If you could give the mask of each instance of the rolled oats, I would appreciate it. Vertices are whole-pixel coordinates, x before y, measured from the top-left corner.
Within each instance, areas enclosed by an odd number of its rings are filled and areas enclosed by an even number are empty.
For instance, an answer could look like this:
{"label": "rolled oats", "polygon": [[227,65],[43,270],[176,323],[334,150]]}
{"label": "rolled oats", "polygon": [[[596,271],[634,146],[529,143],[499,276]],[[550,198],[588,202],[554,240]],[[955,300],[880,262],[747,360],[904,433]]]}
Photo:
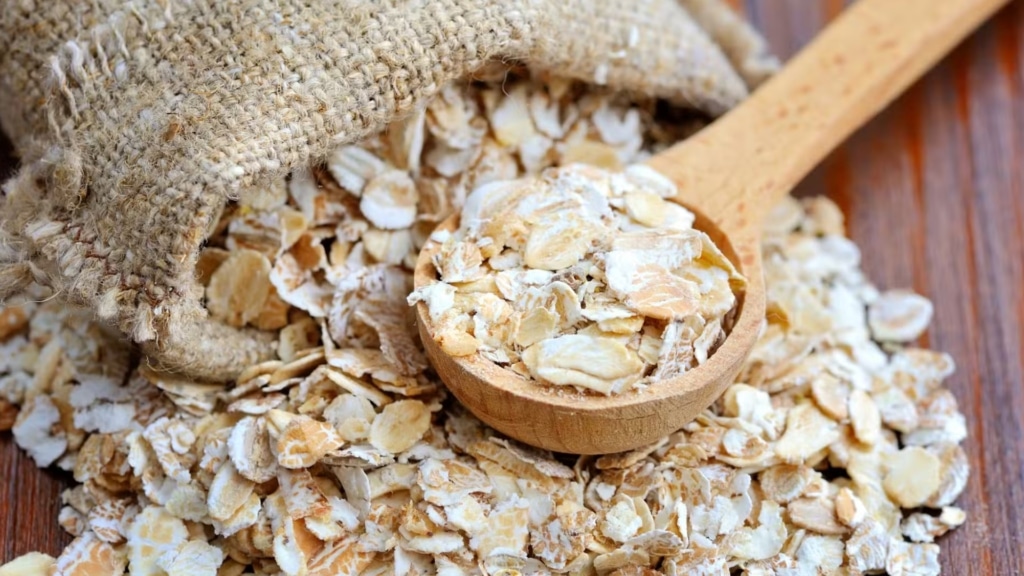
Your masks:
{"label": "rolled oats", "polygon": [[405,170],[391,170],[375,177],[367,183],[363,190],[360,202],[360,210],[370,223],[381,230],[399,230],[409,228],[414,222],[417,214],[416,207],[418,201],[415,183]]}
{"label": "rolled oats", "polygon": [[132,574],[137,574],[158,576],[165,571],[160,565],[165,555],[175,556],[189,539],[189,529],[183,521],[169,513],[165,508],[157,506],[147,506],[132,520],[127,539],[127,547],[129,567]]}
{"label": "rolled oats", "polygon": [[267,256],[250,249],[240,249],[233,252],[212,274],[207,290],[207,305],[212,316],[232,326],[243,326],[257,320],[262,312],[271,289],[270,278],[271,264]]}
{"label": "rolled oats", "polygon": [[839,431],[836,422],[827,417],[811,403],[805,402],[789,410],[784,432],[775,445],[775,453],[786,462],[798,462],[807,460],[839,438]]}
{"label": "rolled oats", "polygon": [[908,291],[892,290],[881,294],[868,308],[868,320],[874,339],[885,342],[910,342],[916,339],[925,331],[931,320],[933,309],[931,302],[923,297]]}
{"label": "rolled oats", "polygon": [[881,417],[879,409],[869,394],[862,389],[856,389],[851,392],[849,399],[849,412],[851,424],[855,436],[860,442],[871,445],[878,441],[881,428]]}
{"label": "rolled oats", "polygon": [[914,513],[904,518],[901,527],[902,534],[914,542],[923,543],[930,543],[950,530],[963,524],[966,519],[966,515],[961,509],[953,507],[945,507],[939,516],[934,516],[921,512]]}
{"label": "rolled oats", "polygon": [[0,567],[0,576],[48,576],[54,566],[56,561],[53,557],[43,554],[35,552],[31,552],[14,559]]}
{"label": "rolled oats", "polygon": [[573,385],[606,394],[617,393],[626,390],[640,379],[643,365],[637,354],[615,339],[578,335],[565,335],[543,341],[523,350],[522,359],[532,375],[541,380],[558,385]]}
{"label": "rolled oats", "polygon": [[900,539],[894,539],[890,543],[885,567],[888,574],[895,576],[908,576],[912,575],[931,576],[937,576],[941,570],[938,560],[939,548],[936,544],[928,544],[908,543]]}
{"label": "rolled oats", "polygon": [[834,535],[841,535],[847,533],[849,529],[838,521],[834,502],[827,498],[801,498],[791,502],[786,506],[790,521],[796,526],[819,534]]}
{"label": "rolled oats", "polygon": [[278,463],[281,467],[294,469],[310,467],[328,453],[340,447],[344,442],[339,433],[327,423],[318,421],[308,416],[286,412],[281,410],[271,410],[266,415],[269,432],[274,441],[271,445],[272,450],[276,455]]}
{"label": "rolled oats", "polygon": [[370,429],[369,439],[371,444],[383,451],[393,453],[400,453],[413,446],[426,432],[430,425],[430,412],[427,406],[417,400],[401,400],[385,406],[379,415],[375,417]]}
{"label": "rolled oats", "polygon": [[[51,568],[52,574],[119,574],[124,572],[127,563],[123,549],[114,547],[107,543],[100,540],[91,533],[85,533],[74,540],[61,554]],[[147,573],[140,570],[140,574]]]}
{"label": "rolled oats", "polygon": [[[131,350],[87,316],[39,294],[0,310],[0,425],[41,465],[56,464],[73,472],[77,486],[64,492],[59,524],[77,538],[57,560],[35,555],[0,568],[1,575],[53,564],[65,573],[200,574],[551,574],[594,575],[936,573],[940,535],[966,522],[966,513],[953,505],[969,478],[965,419],[943,383],[955,366],[945,354],[902,346],[925,330],[932,309],[925,299],[903,292],[878,292],[863,276],[858,248],[843,237],[841,213],[827,199],[785,200],[769,221],[762,244],[769,308],[756,348],[722,398],[682,430],[641,450],[596,458],[557,456],[501,438],[450,400],[423,358],[408,307],[412,258],[430,237],[440,245],[440,281],[411,295],[425,302],[441,345],[451,354],[480,354],[569,383],[585,382],[610,393],[683,372],[706,360],[728,331],[727,314],[740,283],[725,259],[693,226],[694,215],[671,201],[675,185],[639,162],[657,145],[649,108],[555,79],[504,78],[446,87],[438,98],[382,135],[336,149],[326,164],[295,173],[227,210],[199,260],[209,311],[223,321],[277,331],[278,359],[252,366],[229,385],[194,382],[141,365],[133,369]],[[434,225],[461,208],[469,237],[430,233]],[[544,170],[582,159],[622,173],[578,166],[544,174]],[[548,195],[508,183],[524,176],[545,184]]]}
{"label": "rolled oats", "polygon": [[17,444],[31,456],[38,466],[47,467],[63,455],[68,445],[67,434],[61,423],[60,411],[50,396],[40,395],[32,398],[23,405],[11,429]]}
{"label": "rolled oats", "polygon": [[941,462],[935,455],[919,447],[908,447],[886,456],[887,470],[883,483],[886,492],[894,502],[905,508],[914,508],[925,503],[939,490],[941,482]]}
{"label": "rolled oats", "polygon": [[[425,302],[435,325],[434,336],[446,351],[459,357],[475,353],[503,365],[517,366],[520,360],[533,380],[606,394],[624,393],[648,377],[653,380],[675,376],[707,360],[728,331],[727,316],[736,303],[735,290],[742,288],[743,280],[706,235],[689,227],[694,219],[683,207],[671,211],[663,198],[676,194],[672,182],[637,167],[618,174],[581,166],[570,166],[520,180],[489,183],[473,191],[465,204],[460,228],[441,243],[433,259],[441,281],[420,288],[409,297],[410,304]],[[656,353],[639,354],[640,343],[630,336],[643,332],[662,341]],[[472,297],[483,280],[491,280],[499,292]],[[606,120],[617,131],[635,129]],[[525,114],[516,121],[530,125]],[[472,316],[472,323],[455,321]]]}
{"label": "rolled oats", "polygon": [[207,506],[210,517],[219,521],[224,521],[233,516],[246,502],[255,489],[254,482],[242,476],[229,460],[220,466],[209,487]]}
{"label": "rolled oats", "polygon": [[165,555],[161,557],[161,566],[168,576],[216,576],[225,558],[225,554],[220,548],[213,546],[202,540],[190,540],[174,555]]}

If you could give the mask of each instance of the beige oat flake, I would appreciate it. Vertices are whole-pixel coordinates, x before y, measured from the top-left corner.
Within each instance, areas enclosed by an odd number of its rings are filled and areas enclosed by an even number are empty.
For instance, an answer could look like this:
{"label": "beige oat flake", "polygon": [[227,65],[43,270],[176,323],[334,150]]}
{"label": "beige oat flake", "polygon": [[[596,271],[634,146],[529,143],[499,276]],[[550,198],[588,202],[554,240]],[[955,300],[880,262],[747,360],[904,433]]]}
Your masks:
{"label": "beige oat flake", "polygon": [[48,576],[55,564],[55,559],[50,556],[36,552],[32,552],[14,559],[0,567],[0,576]]}

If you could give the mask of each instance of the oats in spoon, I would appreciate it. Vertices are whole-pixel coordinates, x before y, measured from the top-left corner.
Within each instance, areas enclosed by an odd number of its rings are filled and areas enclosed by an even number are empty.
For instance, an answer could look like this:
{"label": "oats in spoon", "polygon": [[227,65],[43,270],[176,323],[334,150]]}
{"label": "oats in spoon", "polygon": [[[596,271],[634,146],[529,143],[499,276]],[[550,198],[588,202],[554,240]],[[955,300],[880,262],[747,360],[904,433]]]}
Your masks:
{"label": "oats in spoon", "polygon": [[458,357],[476,354],[539,382],[611,395],[679,375],[707,361],[726,336],[744,279],[705,233],[693,228],[694,214],[667,199],[676,196],[674,183],[640,164],[617,173],[581,164],[546,170],[538,176],[492,182],[474,189],[462,210],[459,228],[454,233],[440,232],[434,237],[441,245],[433,261],[439,280],[412,293],[409,303],[427,303],[435,337],[445,352]]}

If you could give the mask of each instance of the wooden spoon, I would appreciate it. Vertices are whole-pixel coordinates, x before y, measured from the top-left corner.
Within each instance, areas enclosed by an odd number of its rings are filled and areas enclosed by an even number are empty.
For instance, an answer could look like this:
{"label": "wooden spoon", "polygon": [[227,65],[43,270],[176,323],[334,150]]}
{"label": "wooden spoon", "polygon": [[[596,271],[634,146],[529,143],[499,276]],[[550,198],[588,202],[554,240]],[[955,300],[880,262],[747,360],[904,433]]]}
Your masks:
{"label": "wooden spoon", "polygon": [[[765,292],[760,253],[761,224],[769,210],[839,143],[883,108],[1007,0],[857,0],[775,76],[738,107],[695,136],[650,159],[649,165],[675,181],[681,190],[675,200],[697,213],[696,227],[707,232],[748,279],[736,323],[723,344],[706,363],[677,378],[656,382],[642,390],[609,397],[584,396],[532,382],[477,355],[456,358],[446,355],[432,337],[426,305],[417,304],[420,335],[428,355],[443,382],[470,411],[493,428],[522,442],[554,451],[582,454],[621,452],[649,444],[681,428],[718,398],[737,374],[756,341],[765,313]],[[438,278],[430,259],[440,246],[430,241],[420,253],[415,273],[415,286],[420,287]],[[457,214],[440,225],[439,229],[456,230]]]}

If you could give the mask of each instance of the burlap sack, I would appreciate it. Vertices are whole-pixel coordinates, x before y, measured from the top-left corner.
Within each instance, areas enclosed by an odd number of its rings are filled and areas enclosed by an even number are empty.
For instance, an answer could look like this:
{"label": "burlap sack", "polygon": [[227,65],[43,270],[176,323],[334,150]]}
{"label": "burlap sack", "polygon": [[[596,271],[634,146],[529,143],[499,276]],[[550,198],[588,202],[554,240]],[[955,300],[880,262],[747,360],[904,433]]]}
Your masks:
{"label": "burlap sack", "polygon": [[323,159],[339,143],[360,139],[433,96],[445,83],[463,77],[491,59],[523,61],[535,69],[652,95],[717,116],[741,100],[772,66],[758,37],[716,0],[3,0],[0,18],[0,119],[21,157],[22,169],[4,187],[0,244],[0,299],[35,281],[51,286],[64,298],[85,305],[116,324],[162,365],[201,379],[228,380],[242,368],[272,354],[272,334],[231,328],[208,319],[195,273],[198,248],[225,202],[272,178]]}

